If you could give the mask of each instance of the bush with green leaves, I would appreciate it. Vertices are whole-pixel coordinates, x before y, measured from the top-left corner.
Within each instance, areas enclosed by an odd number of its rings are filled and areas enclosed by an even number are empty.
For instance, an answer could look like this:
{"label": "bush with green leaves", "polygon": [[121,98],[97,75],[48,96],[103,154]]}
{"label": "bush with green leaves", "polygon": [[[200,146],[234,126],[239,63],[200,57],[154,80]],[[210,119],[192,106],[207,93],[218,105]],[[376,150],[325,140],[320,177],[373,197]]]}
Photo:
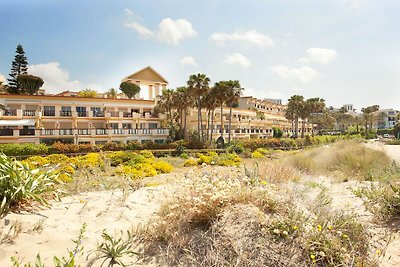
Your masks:
{"label": "bush with green leaves", "polygon": [[22,204],[26,205],[33,201],[45,206],[49,206],[44,196],[45,193],[57,193],[54,188],[57,177],[51,170],[43,172],[38,169],[33,169],[28,165],[12,159],[0,153],[0,214],[5,213],[11,209],[17,207]]}

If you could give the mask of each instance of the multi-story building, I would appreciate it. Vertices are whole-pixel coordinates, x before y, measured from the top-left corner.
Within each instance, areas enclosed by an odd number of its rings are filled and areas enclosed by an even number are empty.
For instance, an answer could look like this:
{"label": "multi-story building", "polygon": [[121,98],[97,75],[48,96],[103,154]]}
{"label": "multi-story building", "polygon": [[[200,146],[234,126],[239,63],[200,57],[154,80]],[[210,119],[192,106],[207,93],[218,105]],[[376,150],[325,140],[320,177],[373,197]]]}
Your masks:
{"label": "multi-story building", "polygon": [[161,127],[164,114],[155,114],[154,109],[155,102],[153,98],[160,93],[157,89],[161,85],[166,87],[167,81],[151,68],[149,67],[127,76],[140,85],[147,85],[152,95],[154,86],[155,92],[150,100],[138,99],[129,99],[122,97],[115,99],[106,99],[104,94],[94,98],[86,98],[77,96],[74,92],[69,91],[54,95],[22,95],[0,94],[0,103],[3,107],[0,111],[0,143],[51,143],[55,141],[60,141],[70,143],[86,143],[99,144],[107,142],[119,142],[136,141],[140,142],[153,141],[159,143],[165,142],[169,134],[168,130]]}
{"label": "multi-story building", "polygon": [[[240,97],[237,107],[232,109],[231,139],[243,139],[264,138],[273,137],[273,127],[280,128],[286,136],[292,136],[294,132],[292,124],[285,117],[286,106],[267,99],[262,100],[251,97]],[[225,138],[229,135],[228,129],[230,108],[224,106],[222,113],[222,125],[221,122],[221,112],[218,107],[214,112],[214,118],[213,129],[207,129],[207,117],[206,110],[203,110],[202,116],[203,128],[210,132],[213,131],[213,138],[218,138],[221,134],[222,128],[223,130],[222,136]],[[188,120],[189,130],[197,130],[197,110],[195,109],[189,113]],[[312,125],[305,122],[305,133],[312,133]],[[301,121],[300,119],[299,132],[299,136],[301,133]]]}
{"label": "multi-story building", "polygon": [[[157,114],[155,110],[156,98],[167,85],[167,80],[149,66],[121,80],[138,84],[142,90],[134,99],[129,99],[122,93],[115,98],[107,98],[107,94],[99,93],[95,98],[80,97],[77,91],[66,91],[52,95],[42,93],[37,95],[22,95],[0,94],[0,143],[51,143],[58,141],[69,143],[83,143],[100,144],[108,142],[122,142],[135,141],[142,142],[153,141],[157,143],[163,143],[168,139],[169,131],[163,127],[165,118],[165,114]],[[273,136],[273,126],[282,129],[286,136],[291,136],[293,132],[293,125],[285,117],[286,106],[281,104],[281,100],[267,99],[262,100],[251,97],[241,97],[238,106],[232,109],[232,117],[231,138],[236,139],[265,138]],[[207,129],[207,111],[203,108],[203,128],[209,132],[213,131],[214,138],[218,138],[222,131],[224,137],[228,137],[229,114],[231,110],[227,107],[223,107],[221,123],[221,112],[219,108],[215,110],[213,129]],[[192,108],[187,119],[187,128],[193,131],[197,130],[197,110]],[[308,133],[312,131],[311,125],[305,123],[305,129]],[[145,86],[147,86],[147,97],[143,97],[146,93]]]}
{"label": "multi-story building", "polygon": [[400,111],[392,109],[382,109],[378,111],[377,111],[376,115],[377,121],[377,128],[380,129],[388,129],[392,128],[400,121],[399,117]]}

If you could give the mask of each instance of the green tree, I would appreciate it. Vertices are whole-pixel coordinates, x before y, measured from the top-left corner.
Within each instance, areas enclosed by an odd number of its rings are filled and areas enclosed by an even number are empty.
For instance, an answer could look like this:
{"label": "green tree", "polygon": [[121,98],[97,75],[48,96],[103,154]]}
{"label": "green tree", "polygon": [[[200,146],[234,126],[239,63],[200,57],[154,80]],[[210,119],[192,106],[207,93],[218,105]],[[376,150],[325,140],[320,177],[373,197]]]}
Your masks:
{"label": "green tree", "polygon": [[42,85],[44,84],[44,82],[42,78],[33,75],[25,74],[21,74],[17,77],[17,81],[21,88],[21,91],[25,94],[33,95],[37,93]]}
{"label": "green tree", "polygon": [[376,113],[379,109],[379,105],[372,105],[374,106],[369,106],[361,109],[365,126],[365,134],[366,138],[368,138],[370,131],[371,133],[372,126],[374,122],[375,116],[376,118]]}
{"label": "green tree", "polygon": [[226,83],[226,81],[220,81],[216,83],[215,84],[212,90],[214,91],[213,94],[214,98],[216,102],[216,105],[220,107],[220,124],[221,138],[223,138],[224,127],[223,116],[223,108],[228,99],[228,87]]}
{"label": "green tree", "polygon": [[175,133],[174,129],[175,127],[174,122],[173,109],[174,109],[176,105],[174,102],[175,94],[174,90],[170,89],[167,89],[163,90],[161,95],[157,97],[156,104],[156,108],[159,112],[166,113],[168,118],[170,131],[170,136],[175,139]]}
{"label": "green tree", "polygon": [[140,92],[141,89],[139,85],[136,84],[131,82],[125,81],[120,84],[120,90],[130,99],[131,99]]}
{"label": "green tree", "polygon": [[118,91],[116,89],[112,88],[110,89],[106,92],[107,98],[116,99],[118,94]]}
{"label": "green tree", "polygon": [[17,79],[19,75],[23,74],[27,74],[28,66],[27,58],[25,55],[25,53],[21,44],[18,44],[17,48],[16,49],[16,54],[14,59],[12,62],[11,71],[9,75],[11,78],[8,79],[9,84],[8,89],[8,93],[13,94],[22,94],[23,92],[20,84]]}
{"label": "green tree", "polygon": [[216,87],[212,87],[210,91],[204,99],[205,106],[208,111],[207,128],[207,140],[209,140],[211,145],[213,138],[214,123],[214,119],[215,109],[219,106],[218,97],[218,92],[216,89]]}
{"label": "green tree", "polygon": [[243,89],[240,84],[239,81],[235,80],[230,80],[226,82],[227,88],[227,103],[230,109],[229,115],[228,134],[228,143],[232,142],[231,141],[231,132],[232,114],[232,110],[235,104],[236,106],[237,104],[239,99],[242,94]]}
{"label": "green tree", "polygon": [[[311,119],[313,115],[319,114],[323,112],[326,106],[325,104],[325,100],[321,98],[317,97],[313,98],[311,98],[306,100],[305,107],[304,107],[306,115],[306,118],[307,120],[312,122],[312,120]],[[314,124],[312,123],[312,133],[314,136]],[[302,135],[304,138],[304,122],[303,120],[303,126]]]}
{"label": "green tree", "polygon": [[196,100],[196,105],[198,112],[198,140],[200,140],[204,143],[203,123],[202,122],[202,99],[206,96],[210,89],[209,87],[210,79],[204,74],[197,73],[199,74],[194,74],[190,76],[188,82],[187,80],[187,85],[190,92],[194,97]]}
{"label": "green tree", "polygon": [[192,108],[194,104],[194,99],[192,95],[190,93],[187,87],[178,87],[176,90],[176,102],[175,100],[176,107],[180,116],[180,129],[182,132],[181,136],[182,138],[186,138],[187,134],[187,114],[190,108]]}
{"label": "green tree", "polygon": [[84,89],[86,90],[82,90],[78,92],[78,94],[80,97],[91,98],[95,98],[97,95],[97,91],[90,89]]}
{"label": "green tree", "polygon": [[0,82],[0,93],[7,93],[7,85],[3,83],[5,82],[1,81]]}
{"label": "green tree", "polygon": [[304,106],[305,100],[304,102],[304,97],[299,95],[293,95],[288,101],[287,110],[286,115],[291,115],[285,118],[294,120],[295,126],[295,130],[294,137],[296,138],[298,137],[299,123],[299,119],[302,114]]}

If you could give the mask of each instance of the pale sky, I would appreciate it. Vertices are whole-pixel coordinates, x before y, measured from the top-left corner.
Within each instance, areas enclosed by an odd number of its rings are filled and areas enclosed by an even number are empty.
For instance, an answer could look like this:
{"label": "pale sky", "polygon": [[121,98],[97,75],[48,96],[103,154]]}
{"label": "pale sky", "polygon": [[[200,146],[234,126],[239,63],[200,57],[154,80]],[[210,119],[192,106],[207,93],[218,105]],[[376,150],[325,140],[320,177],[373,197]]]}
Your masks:
{"label": "pale sky", "polygon": [[118,0],[0,0],[0,80],[8,77],[17,44],[22,43],[28,58],[29,72],[44,78],[46,91],[53,92],[90,88],[104,91],[112,87],[117,88],[122,78],[148,65],[152,66],[170,82],[170,88],[185,85],[190,74],[201,72],[206,73],[214,83],[220,80],[237,79],[245,89],[245,94],[261,98],[282,98],[285,102],[292,94],[300,94],[306,97],[323,97],[328,105],[339,106],[352,102],[358,110],[367,105],[378,104],[383,108],[400,108],[400,0],[249,0],[243,1],[221,0]]}

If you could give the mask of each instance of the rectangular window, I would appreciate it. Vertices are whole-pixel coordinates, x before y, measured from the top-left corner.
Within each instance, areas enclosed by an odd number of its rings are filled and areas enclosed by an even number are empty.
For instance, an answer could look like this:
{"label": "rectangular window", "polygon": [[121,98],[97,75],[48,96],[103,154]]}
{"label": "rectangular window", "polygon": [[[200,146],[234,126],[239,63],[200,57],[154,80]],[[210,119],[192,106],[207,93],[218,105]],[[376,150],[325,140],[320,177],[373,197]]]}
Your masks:
{"label": "rectangular window", "polygon": [[132,129],[132,124],[130,123],[123,123],[122,126],[123,129]]}
{"label": "rectangular window", "polygon": [[46,116],[55,116],[55,106],[44,106],[43,109],[43,115]]}
{"label": "rectangular window", "polygon": [[156,129],[157,127],[157,123],[149,123],[149,129]]}
{"label": "rectangular window", "polygon": [[77,106],[76,108],[77,116],[80,117],[88,117],[86,110],[86,107],[81,107]]}
{"label": "rectangular window", "polygon": [[109,125],[111,129],[118,129],[118,123],[110,123]]}

